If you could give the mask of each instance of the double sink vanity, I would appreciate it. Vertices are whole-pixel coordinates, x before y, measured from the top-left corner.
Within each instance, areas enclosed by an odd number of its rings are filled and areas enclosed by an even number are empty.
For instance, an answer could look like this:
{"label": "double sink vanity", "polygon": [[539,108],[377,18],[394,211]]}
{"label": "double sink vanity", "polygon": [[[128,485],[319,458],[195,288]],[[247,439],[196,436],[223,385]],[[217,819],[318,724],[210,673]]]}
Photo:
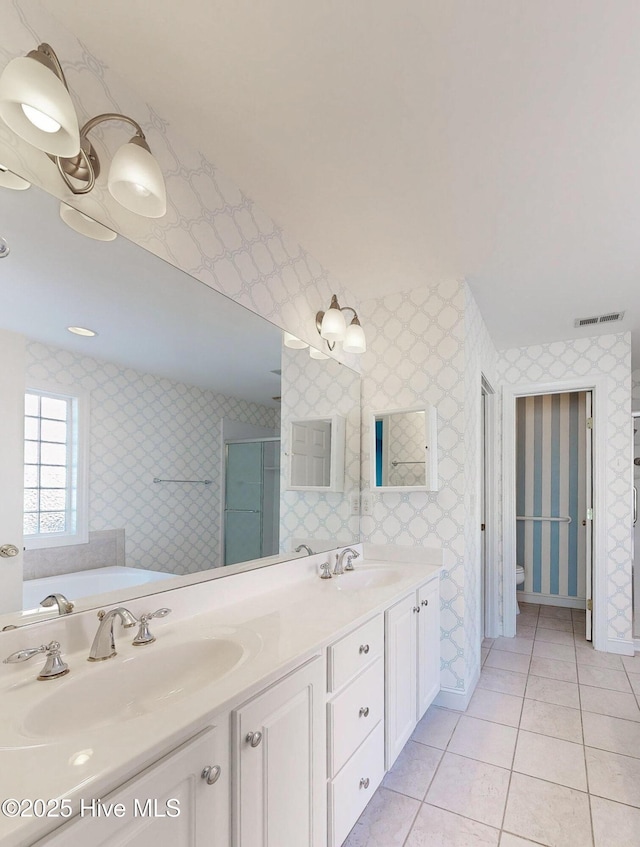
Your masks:
{"label": "double sink vanity", "polygon": [[[45,655],[0,667],[1,749],[0,798],[19,801],[0,817],[1,847],[144,844],[201,847],[339,847],[439,690],[440,662],[439,587],[440,551],[356,545],[355,569],[335,576],[337,553],[320,554],[126,601],[127,611],[137,620],[161,607],[172,611],[145,623],[155,640],[133,645],[138,629],[122,627],[118,615],[100,623],[93,610],[2,633],[3,659],[10,653],[58,640],[69,673],[45,681],[37,680]],[[116,654],[105,661],[87,661],[98,627],[114,625]]]}

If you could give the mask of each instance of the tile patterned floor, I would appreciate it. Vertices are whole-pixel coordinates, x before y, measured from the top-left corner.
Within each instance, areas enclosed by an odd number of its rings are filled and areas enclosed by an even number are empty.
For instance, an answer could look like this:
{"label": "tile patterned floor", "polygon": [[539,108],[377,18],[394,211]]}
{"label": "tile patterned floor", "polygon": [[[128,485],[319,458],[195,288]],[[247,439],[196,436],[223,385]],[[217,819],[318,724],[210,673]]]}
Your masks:
{"label": "tile patterned floor", "polygon": [[486,640],[482,650],[483,670],[466,713],[431,707],[342,847],[605,847],[640,847],[640,653],[632,659],[594,652],[584,639],[584,612],[560,608],[522,604],[515,639]]}

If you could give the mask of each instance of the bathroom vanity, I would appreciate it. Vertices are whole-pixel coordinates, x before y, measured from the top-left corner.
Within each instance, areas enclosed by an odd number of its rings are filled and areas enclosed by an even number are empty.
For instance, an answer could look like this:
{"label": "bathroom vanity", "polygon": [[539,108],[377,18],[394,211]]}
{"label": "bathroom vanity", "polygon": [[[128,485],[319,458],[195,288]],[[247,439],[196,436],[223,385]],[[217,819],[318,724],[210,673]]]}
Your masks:
{"label": "bathroom vanity", "polygon": [[171,616],[152,622],[157,642],[141,648],[131,646],[130,630],[116,629],[117,656],[103,663],[85,662],[97,622],[93,611],[3,634],[3,651],[30,646],[33,640],[59,639],[72,673],[45,684],[36,680],[39,658],[20,665],[2,666],[0,708],[4,765],[0,772],[0,795],[28,800],[66,798],[62,815],[0,818],[0,846],[37,845],[52,847],[138,843],[154,845],[228,847],[339,847],[439,689],[439,555],[436,551],[421,564],[360,557],[354,571],[325,580],[318,579],[320,555],[169,592],[126,604],[137,618],[153,603],[172,608]]}

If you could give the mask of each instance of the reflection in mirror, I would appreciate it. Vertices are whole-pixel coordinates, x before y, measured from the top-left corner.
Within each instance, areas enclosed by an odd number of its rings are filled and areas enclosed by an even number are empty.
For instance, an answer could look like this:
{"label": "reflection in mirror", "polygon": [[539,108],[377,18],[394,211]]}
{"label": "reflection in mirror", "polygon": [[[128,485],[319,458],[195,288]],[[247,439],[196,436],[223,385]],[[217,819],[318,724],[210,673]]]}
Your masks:
{"label": "reflection in mirror", "polygon": [[[360,376],[332,358],[322,359],[311,358],[308,350],[284,347],[282,351],[282,449],[283,453],[280,540],[285,549],[293,549],[305,543],[316,553],[348,544],[350,539],[359,537],[358,509],[351,509],[354,502],[359,503],[360,475]],[[312,429],[330,430],[332,436],[319,439],[331,450],[329,480],[335,480],[335,486],[295,486],[291,484],[291,474],[296,472],[293,466],[294,450],[300,449],[292,442],[301,422],[314,422]],[[320,437],[304,434],[305,442]]]}
{"label": "reflection in mirror", "polygon": [[[299,537],[315,549],[359,539],[358,522],[342,520],[344,509],[338,500],[330,505],[324,522],[316,523],[309,503],[303,512],[281,498],[281,411],[282,332],[272,324],[121,237],[109,243],[92,241],[67,228],[58,217],[58,200],[34,188],[24,192],[2,191],[3,233],[12,249],[0,266],[0,352],[4,365],[1,373],[0,458],[4,478],[0,503],[0,531],[25,553],[0,568],[0,613],[39,609],[38,619],[58,610],[38,605],[49,595],[64,594],[80,610],[91,606],[75,602],[83,598],[122,589],[128,597],[156,592],[167,579],[266,557],[290,558]],[[350,375],[349,399],[332,400],[359,418],[359,376],[332,361],[320,363]],[[298,390],[292,405],[314,408],[317,402]],[[352,439],[350,465],[357,465],[360,445]],[[24,448],[18,479],[10,474]],[[335,511],[342,516],[336,525],[329,518]],[[327,532],[326,525],[343,532]]]}
{"label": "reflection in mirror", "polygon": [[375,488],[401,490],[414,489],[437,491],[438,486],[437,467],[437,411],[432,405],[425,408],[396,410],[374,413],[372,420],[372,455],[373,461],[372,476]]}
{"label": "reflection in mirror", "polygon": [[291,421],[289,463],[290,473],[289,488],[293,490],[313,490],[342,491],[344,486],[345,420],[342,416],[335,415],[330,418],[295,420]]}

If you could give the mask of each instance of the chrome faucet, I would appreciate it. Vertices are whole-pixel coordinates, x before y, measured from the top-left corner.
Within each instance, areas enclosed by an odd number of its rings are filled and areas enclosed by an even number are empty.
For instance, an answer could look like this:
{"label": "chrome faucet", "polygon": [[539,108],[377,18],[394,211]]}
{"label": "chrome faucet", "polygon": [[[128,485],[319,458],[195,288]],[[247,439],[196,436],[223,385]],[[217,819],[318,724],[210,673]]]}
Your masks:
{"label": "chrome faucet", "polygon": [[24,662],[39,654],[46,654],[46,659],[45,664],[37,677],[38,680],[48,680],[58,678],[69,673],[69,667],[61,658],[61,644],[55,640],[46,645],[42,645],[36,648],[25,648],[12,653],[2,661],[6,664]]}
{"label": "chrome faucet", "polygon": [[312,549],[306,544],[300,544],[295,550],[294,552],[298,553],[302,551],[302,549],[305,549],[308,555],[310,556],[314,554]]}
{"label": "chrome faucet", "polygon": [[47,608],[57,605],[59,615],[63,615],[71,613],[74,608],[74,604],[70,601],[61,593],[53,593],[44,598],[40,603],[40,606]]}
{"label": "chrome faucet", "polygon": [[[359,553],[351,548],[346,548],[336,555],[336,563],[333,571],[334,575],[341,575],[346,571],[354,571],[353,563],[353,559],[359,557]],[[347,558],[347,564],[343,566],[343,561],[346,554]]]}
{"label": "chrome faucet", "polygon": [[99,661],[108,659],[116,655],[113,626],[115,618],[119,617],[124,627],[128,628],[136,626],[138,623],[137,619],[124,607],[118,607],[107,612],[100,610],[98,616],[100,623],[89,654],[88,661]]}

